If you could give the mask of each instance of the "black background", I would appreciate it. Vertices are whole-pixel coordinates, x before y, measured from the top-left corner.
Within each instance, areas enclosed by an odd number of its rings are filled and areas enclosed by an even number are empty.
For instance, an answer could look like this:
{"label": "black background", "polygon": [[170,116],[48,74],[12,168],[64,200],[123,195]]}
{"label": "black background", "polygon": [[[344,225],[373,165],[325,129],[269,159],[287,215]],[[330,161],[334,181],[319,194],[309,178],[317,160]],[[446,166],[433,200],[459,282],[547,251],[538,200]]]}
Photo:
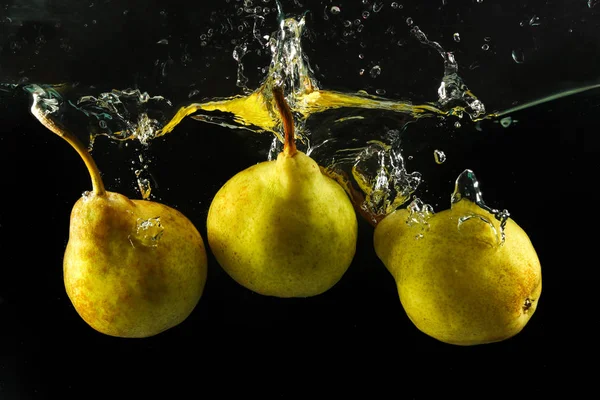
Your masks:
{"label": "black background", "polygon": [[[596,244],[593,189],[596,178],[598,93],[598,89],[511,114],[518,122],[505,129],[496,122],[484,121],[482,133],[466,121],[461,129],[428,127],[414,133],[422,143],[415,152],[415,169],[441,145],[449,159],[444,165],[424,167],[424,182],[419,193],[439,210],[448,207],[455,177],[466,167],[476,171],[486,200],[493,207],[506,208],[530,236],[542,263],[543,289],[538,311],[520,334],[503,342],[469,348],[443,344],[416,330],[401,308],[393,279],[373,252],[371,227],[361,220],[356,258],[342,281],[325,294],[309,299],[277,299],[257,295],[231,281],[209,254],[209,276],[203,297],[190,317],[180,325],[151,339],[130,340],[107,337],[92,330],[77,315],[65,294],[62,279],[62,257],[68,236],[69,213],[76,199],[90,186],[89,177],[75,151],[44,128],[28,113],[29,101],[24,95],[3,91],[0,106],[0,399],[89,398],[126,395],[132,398],[199,398],[217,388],[219,398],[235,393],[289,398],[301,393],[314,398],[326,387],[332,394],[353,393],[360,388],[405,398],[432,398],[440,395],[494,397],[502,388],[523,397],[526,392],[553,393],[558,387],[581,390],[584,375],[570,359],[588,357],[591,349],[586,281],[590,281],[597,263],[591,257]],[[305,48],[321,87],[350,91],[386,88],[388,97],[423,101],[434,100],[442,71],[442,58],[410,37],[404,20],[410,16],[428,36],[456,54],[464,81],[492,112],[571,88],[596,82],[600,68],[600,5],[590,9],[585,1],[506,2],[503,1],[398,1],[405,7],[394,15],[387,0],[381,15],[357,37],[344,38],[340,24],[321,18],[332,2],[282,2],[289,13],[310,10]],[[110,88],[138,87],[185,103],[192,87],[206,96],[227,96],[242,92],[235,84],[236,65],[231,56],[233,31],[217,35],[204,49],[198,46],[198,36],[235,9],[236,1],[196,3],[121,1],[76,2],[74,1],[0,1],[0,83],[44,83],[73,82]],[[230,176],[264,158],[264,142],[223,128],[185,120],[172,135],[153,142],[146,152],[151,159],[157,199],[178,209],[192,220],[206,239],[205,220],[211,198]],[[93,152],[109,189],[139,198],[128,163],[135,151],[100,138]],[[377,81],[356,72],[378,61],[384,71]],[[361,2],[338,2],[346,15],[357,16],[366,8]],[[509,55],[516,46],[525,52],[525,62],[517,65]],[[169,74],[162,76],[155,62],[171,58]],[[251,71],[249,87],[256,87],[261,76]],[[193,61],[180,62],[184,44]],[[480,50],[486,36],[492,38],[488,52]],[[266,67],[269,57],[247,60]],[[35,44],[41,26],[47,42]],[[168,36],[168,51],[155,42]],[[532,16],[539,16],[541,25],[528,25]],[[461,32],[461,43],[452,41],[453,32]],[[68,38],[69,53],[59,46]],[[357,59],[363,50],[367,61]]]}

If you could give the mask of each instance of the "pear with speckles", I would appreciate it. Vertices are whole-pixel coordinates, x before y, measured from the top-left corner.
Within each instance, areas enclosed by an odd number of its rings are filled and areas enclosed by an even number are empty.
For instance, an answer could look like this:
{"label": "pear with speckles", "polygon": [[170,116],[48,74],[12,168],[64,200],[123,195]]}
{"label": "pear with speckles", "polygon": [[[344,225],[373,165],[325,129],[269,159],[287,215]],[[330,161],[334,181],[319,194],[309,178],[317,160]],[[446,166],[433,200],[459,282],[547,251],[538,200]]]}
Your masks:
{"label": "pear with speckles", "polygon": [[221,267],[239,284],[259,294],[283,298],[315,296],[327,291],[339,281],[350,266],[356,249],[357,233],[357,220],[353,206],[347,194],[337,182],[323,174],[315,161],[295,147],[292,114],[284,100],[282,90],[278,87],[273,93],[281,114],[285,131],[285,147],[275,161],[266,161],[250,167],[231,178],[216,194],[210,206],[207,221],[207,237],[210,248]]}
{"label": "pear with speckles", "polygon": [[527,234],[510,218],[506,221],[504,243],[500,238],[500,225],[495,216],[465,197],[448,209],[432,215],[428,221],[429,229],[422,229],[427,225],[413,223],[409,209],[398,210],[383,218],[376,227],[374,234],[374,244],[376,253],[395,279],[401,303],[407,315],[417,328],[426,334],[445,343],[460,345],[474,345],[502,341],[519,333],[529,321],[537,307],[541,292],[541,266],[535,250]]}
{"label": "pear with speckles", "polygon": [[66,292],[76,311],[89,326],[106,335],[125,338],[143,338],[156,335],[181,323],[189,316],[201,298],[207,277],[207,257],[202,237],[193,224],[180,212],[163,204],[146,200],[132,200],[118,193],[106,191],[94,160],[78,139],[48,117],[41,107],[43,93],[35,92],[32,113],[49,129],[67,141],[80,155],[87,167],[91,177],[93,190],[85,193],[75,204],[71,213],[68,241],[63,260],[63,275]]}

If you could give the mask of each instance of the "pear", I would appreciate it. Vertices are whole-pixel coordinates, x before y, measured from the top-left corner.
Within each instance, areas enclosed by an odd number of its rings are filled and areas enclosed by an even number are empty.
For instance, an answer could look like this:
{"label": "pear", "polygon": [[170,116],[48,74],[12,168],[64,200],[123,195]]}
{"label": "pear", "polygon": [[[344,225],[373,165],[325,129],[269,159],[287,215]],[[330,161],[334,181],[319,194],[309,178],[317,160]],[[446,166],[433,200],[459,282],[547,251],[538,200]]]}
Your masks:
{"label": "pear", "polygon": [[141,338],[153,336],[179,324],[189,316],[201,297],[207,277],[207,257],[202,237],[193,224],[180,212],[163,204],[146,200],[131,200],[118,193],[106,191],[94,160],[79,140],[57,123],[49,119],[46,112],[37,105],[38,94],[34,92],[34,103],[31,110],[41,123],[72,145],[82,158],[91,176],[93,190],[85,193],[74,205],[70,218],[69,237],[63,260],[63,273],[66,292],[76,311],[89,326],[106,335],[127,338]]}
{"label": "pear", "polygon": [[282,117],[285,133],[284,148],[276,160],[263,162],[250,167],[228,180],[215,196],[210,206],[207,221],[207,239],[212,252],[220,265],[239,284],[259,294],[284,298],[315,296],[328,290],[338,282],[350,266],[356,250],[357,232],[357,220],[353,205],[342,187],[332,179],[322,173],[318,163],[295,147],[293,118],[280,87],[273,91],[276,103]]}
{"label": "pear", "polygon": [[397,210],[382,219],[376,227],[374,234],[374,246],[378,256],[395,279],[401,303],[407,315],[417,328],[426,334],[442,342],[458,345],[475,345],[501,341],[512,337],[521,331],[535,312],[541,293],[541,266],[535,250],[528,236],[518,224],[507,216],[503,227],[495,215],[472,199],[466,197],[457,199],[450,209],[434,214],[424,223],[415,223],[410,211],[405,209]]}

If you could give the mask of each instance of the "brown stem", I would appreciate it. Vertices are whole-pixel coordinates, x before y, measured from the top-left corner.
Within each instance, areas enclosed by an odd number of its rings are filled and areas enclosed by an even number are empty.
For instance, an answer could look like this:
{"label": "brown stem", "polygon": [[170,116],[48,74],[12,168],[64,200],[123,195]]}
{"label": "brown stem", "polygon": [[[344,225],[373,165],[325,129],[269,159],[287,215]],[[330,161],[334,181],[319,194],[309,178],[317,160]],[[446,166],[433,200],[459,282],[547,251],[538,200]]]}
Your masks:
{"label": "brown stem", "polygon": [[31,110],[32,114],[47,128],[68,142],[77,152],[85,163],[91,178],[93,191],[97,196],[104,196],[106,191],[97,166],[94,160],[88,151],[81,142],[75,136],[68,132],[56,122],[48,118],[45,112],[37,106],[37,101],[34,101]]}
{"label": "brown stem", "polygon": [[294,125],[293,115],[285,99],[282,86],[278,86],[273,89],[273,95],[281,116],[283,124],[285,136],[284,141],[284,147],[283,151],[286,156],[292,157],[296,154],[297,150],[295,142]]}

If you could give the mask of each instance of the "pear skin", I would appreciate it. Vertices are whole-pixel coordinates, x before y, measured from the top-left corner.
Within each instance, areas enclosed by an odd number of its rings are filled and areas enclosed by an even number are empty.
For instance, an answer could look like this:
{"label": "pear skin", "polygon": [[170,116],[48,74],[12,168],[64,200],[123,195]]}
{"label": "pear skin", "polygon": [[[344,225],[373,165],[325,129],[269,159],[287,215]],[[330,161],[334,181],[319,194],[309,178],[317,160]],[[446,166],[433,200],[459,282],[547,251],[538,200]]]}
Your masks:
{"label": "pear skin", "polygon": [[[375,228],[374,243],[376,252],[396,281],[400,300],[407,315],[417,328],[426,334],[443,342],[458,345],[474,345],[501,341],[510,338],[521,331],[535,312],[541,293],[541,266],[535,250],[527,234],[511,219],[506,220],[504,244],[499,238],[500,225],[495,216],[464,198],[450,209],[434,214],[429,220],[429,229],[423,232],[419,224],[411,226],[407,223],[409,214],[408,210],[397,210],[383,219]],[[459,225],[459,218],[469,216],[466,220]]]}
{"label": "pear skin", "polygon": [[[63,262],[64,282],[67,294],[79,315],[93,328],[102,333],[116,337],[139,338],[153,336],[179,324],[188,317],[197,304],[203,292],[207,275],[207,258],[202,238],[191,222],[179,211],[159,203],[143,200],[132,200],[115,192],[107,192],[101,197],[92,192],[85,195],[77,201],[72,211],[69,238]],[[162,230],[155,240],[139,228],[139,223],[159,217]]]}
{"label": "pear skin", "polygon": [[189,316],[201,297],[207,277],[207,258],[203,240],[196,228],[181,212],[162,204],[146,200],[131,200],[121,194],[106,191],[98,168],[92,156],[79,140],[58,122],[49,118],[53,108],[47,109],[47,103],[56,106],[57,98],[37,86],[32,92],[33,102],[30,111],[43,125],[69,143],[80,156],[90,174],[93,190],[85,193],[75,204],[71,212],[69,238],[63,260],[63,276],[66,292],[77,312],[91,327],[104,334],[126,338],[140,338],[153,336],[177,325]]}
{"label": "pear skin", "polygon": [[235,175],[218,191],[210,206],[207,222],[207,237],[210,247],[218,262],[233,279],[247,288],[261,294],[279,297],[306,297],[318,295],[329,289],[339,281],[350,265],[356,250],[357,232],[357,223],[355,211],[346,193],[336,181],[322,174],[316,162],[298,150],[293,156],[281,151],[276,161],[268,161],[253,166]]}

